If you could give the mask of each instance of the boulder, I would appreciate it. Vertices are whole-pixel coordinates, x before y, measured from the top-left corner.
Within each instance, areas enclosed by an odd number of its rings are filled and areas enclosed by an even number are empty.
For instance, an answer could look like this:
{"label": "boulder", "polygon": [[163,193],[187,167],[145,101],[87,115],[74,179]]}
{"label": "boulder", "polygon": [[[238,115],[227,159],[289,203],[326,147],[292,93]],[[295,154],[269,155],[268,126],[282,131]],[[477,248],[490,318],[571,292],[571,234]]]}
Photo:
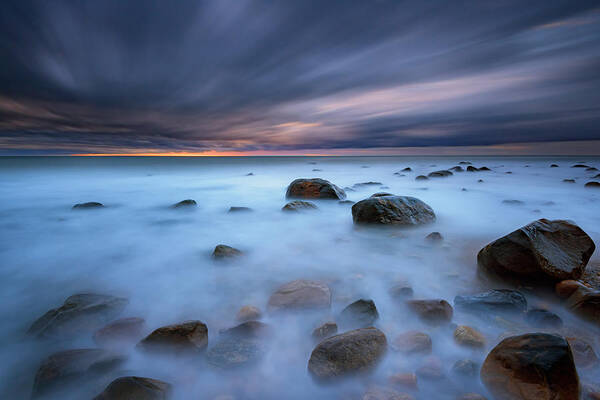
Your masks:
{"label": "boulder", "polygon": [[260,361],[264,356],[266,352],[266,340],[272,336],[272,330],[270,326],[264,323],[257,321],[248,321],[232,328],[222,330],[216,344],[209,349],[207,353],[207,360],[209,364],[220,369],[230,370],[252,365]]}
{"label": "boulder", "polygon": [[571,350],[567,341],[559,336],[540,333],[533,333],[506,338],[498,344],[487,356],[481,370],[481,380],[496,400],[578,400],[580,392],[579,385],[579,380]]}
{"label": "boulder", "polygon": [[425,237],[425,238],[427,241],[434,242],[439,242],[443,240],[441,233],[437,232],[432,232]]}
{"label": "boulder", "polygon": [[404,172],[412,172],[412,169],[409,167],[406,167],[400,171]]}
{"label": "boulder", "polygon": [[212,254],[212,258],[219,260],[236,258],[242,256],[243,252],[235,248],[222,244],[218,244],[215,248]]}
{"label": "boulder", "polygon": [[371,387],[366,391],[362,397],[362,400],[414,400],[414,397],[410,395],[405,393],[401,393],[393,389],[385,387]]}
{"label": "boulder", "polygon": [[432,351],[432,339],[428,334],[416,331],[409,331],[399,335],[392,341],[391,346],[393,350],[406,354],[413,354],[417,353],[424,354],[430,354]]}
{"label": "boulder", "polygon": [[481,348],[485,347],[486,342],[485,338],[482,333],[475,329],[468,326],[462,325],[457,327],[454,331],[453,336],[456,343],[463,346],[467,347],[476,348]]}
{"label": "boulder", "polygon": [[33,385],[32,398],[44,396],[49,392],[59,388],[63,389],[65,385],[73,384],[77,379],[86,378],[92,378],[111,371],[120,366],[125,360],[124,356],[106,350],[98,349],[73,349],[52,354],[42,362],[35,376]]}
{"label": "boulder", "polygon": [[457,172],[463,172],[465,171],[463,167],[459,166],[456,166],[449,169],[452,171]]}
{"label": "boulder", "polygon": [[566,306],[581,317],[597,324],[600,324],[600,290],[596,290],[587,288],[579,288],[567,299]]}
{"label": "boulder", "polygon": [[467,165],[466,171],[471,172],[475,172],[479,171],[479,169],[473,166],[469,165],[468,167]]}
{"label": "boulder", "polygon": [[187,200],[183,200],[173,205],[172,208],[187,208],[196,207],[197,205],[196,201],[192,199],[185,199]]}
{"label": "boulder", "polygon": [[527,311],[525,317],[526,321],[532,326],[542,328],[560,328],[563,324],[562,319],[556,314],[550,311],[543,309],[531,309]]}
{"label": "boulder", "polygon": [[535,279],[544,279],[556,281],[568,279],[577,279],[583,274],[585,267],[595,248],[594,242],[581,228],[569,221],[540,219],[525,226],[487,245],[478,253],[477,260],[480,266],[500,274]]}
{"label": "boulder", "polygon": [[527,302],[524,296],[518,291],[506,289],[492,290],[474,295],[464,296],[456,296],[454,300],[454,306],[459,310],[467,312],[487,314],[490,313],[519,313],[524,312],[527,308]]}
{"label": "boulder", "polygon": [[112,322],[95,332],[93,338],[96,344],[100,346],[122,346],[137,342],[142,336],[142,331],[145,325],[145,319],[134,317],[129,318],[123,318]]}
{"label": "boulder", "polygon": [[305,179],[303,178],[294,180],[288,187],[286,193],[286,198],[315,199],[331,199],[342,200],[346,198],[345,192],[340,188],[326,180],[317,178],[311,179]]}
{"label": "boulder", "polygon": [[329,321],[331,322],[326,322],[313,330],[312,335],[313,338],[320,341],[321,340],[336,334],[338,331],[338,327],[335,322]]}
{"label": "boulder", "polygon": [[384,333],[373,327],[368,327],[349,331],[326,339],[319,343],[312,352],[308,364],[308,370],[313,377],[321,381],[332,381],[336,379],[368,371],[374,368],[384,355],[387,349],[387,341]]}
{"label": "boulder", "polygon": [[475,361],[468,359],[463,359],[455,362],[452,367],[452,372],[457,375],[465,377],[474,377],[478,375],[479,371],[479,365]]}
{"label": "boulder", "polygon": [[600,182],[592,181],[585,183],[584,187],[589,188],[600,188]]}
{"label": "boulder", "polygon": [[435,177],[445,177],[452,176],[453,174],[453,173],[447,170],[438,170],[440,171],[435,171],[428,174],[428,177],[432,178]]}
{"label": "boulder", "polygon": [[563,179],[563,182],[568,183],[575,183],[575,179]]}
{"label": "boulder", "polygon": [[88,202],[84,203],[80,203],[76,204],[71,208],[74,209],[95,209],[102,208],[105,206],[101,203],[97,202]]}
{"label": "boulder", "polygon": [[132,376],[124,376],[116,379],[109,384],[104,391],[92,400],[167,400],[171,391],[171,385],[165,382],[158,380],[149,378]]}
{"label": "boulder", "polygon": [[322,282],[307,280],[295,280],[280,287],[270,298],[268,302],[268,306],[271,311],[284,310],[318,309],[329,308],[331,304],[331,292],[328,286]]}
{"label": "boulder", "polygon": [[558,296],[563,298],[567,298],[573,294],[577,289],[582,288],[587,288],[582,282],[574,280],[565,280],[558,282],[555,286],[555,291]]}
{"label": "boulder", "polygon": [[304,201],[291,201],[293,202],[289,202],[282,207],[282,210],[288,212],[297,212],[301,211],[314,210],[318,208],[315,204],[310,202]]}
{"label": "boulder", "polygon": [[61,307],[55,309],[51,309],[33,323],[27,333],[43,337],[54,337],[67,338],[78,334],[91,332],[101,327],[116,318],[124,309],[128,303],[128,299],[107,295],[90,293],[74,294],[67,298]]}
{"label": "boulder", "polygon": [[414,179],[417,181],[428,180],[429,178],[427,176],[423,175],[419,175]]}
{"label": "boulder", "polygon": [[260,319],[262,316],[261,310],[256,307],[251,305],[246,305],[241,308],[236,315],[236,320],[239,322],[243,322]]}
{"label": "boulder", "polygon": [[556,164],[551,164],[550,166],[551,168],[555,168],[560,167]]}
{"label": "boulder", "polygon": [[407,301],[408,307],[424,321],[433,324],[449,323],[452,319],[453,313],[453,307],[446,301],[441,299],[432,299],[430,300],[411,300]]}
{"label": "boulder", "polygon": [[431,207],[417,198],[405,196],[386,196],[382,197],[372,197],[355,203],[352,207],[353,220],[355,224],[401,225],[417,225],[430,223],[434,222],[436,217]]}
{"label": "boulder", "polygon": [[228,211],[228,213],[232,213],[247,212],[251,212],[252,210],[252,209],[248,207],[238,206],[231,206]]}
{"label": "boulder", "polygon": [[208,344],[208,330],[206,325],[200,321],[188,321],[178,324],[170,325],[159,328],[155,330],[145,338],[139,342],[138,347],[147,351],[152,351],[182,353],[196,353],[205,349]]}
{"label": "boulder", "polygon": [[371,300],[360,299],[349,305],[343,309],[340,315],[340,321],[345,325],[355,327],[367,327],[372,326],[379,316],[375,303]]}

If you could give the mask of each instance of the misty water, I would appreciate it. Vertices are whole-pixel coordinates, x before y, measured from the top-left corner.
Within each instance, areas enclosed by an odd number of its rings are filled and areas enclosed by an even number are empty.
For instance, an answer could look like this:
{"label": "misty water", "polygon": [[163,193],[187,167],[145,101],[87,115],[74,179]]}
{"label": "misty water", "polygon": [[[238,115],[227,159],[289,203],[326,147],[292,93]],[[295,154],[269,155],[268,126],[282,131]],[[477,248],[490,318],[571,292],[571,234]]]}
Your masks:
{"label": "misty water", "polygon": [[[145,318],[143,337],[160,326],[198,319],[209,327],[209,348],[219,339],[219,330],[237,325],[235,315],[243,305],[254,305],[263,312],[262,320],[274,329],[260,363],[231,371],[211,367],[203,353],[190,357],[172,357],[143,352],[133,345],[122,350],[128,359],[117,369],[46,398],[67,399],[91,399],[117,376],[132,375],[161,379],[173,385],[173,399],[229,399],[305,399],[360,398],[370,385],[392,387],[420,399],[452,399],[464,392],[487,394],[478,377],[465,379],[453,374],[451,367],[459,359],[471,359],[481,364],[489,350],[507,334],[539,331],[520,320],[502,323],[455,311],[452,323],[472,325],[486,335],[486,349],[467,349],[453,341],[453,325],[431,326],[422,322],[400,301],[391,297],[388,289],[403,279],[411,284],[415,299],[442,298],[453,304],[454,297],[503,286],[478,274],[476,254],[485,244],[539,218],[574,220],[596,243],[600,243],[600,190],[583,187],[597,173],[570,166],[579,162],[600,168],[599,158],[520,157],[329,157],[183,158],[0,158],[0,351],[2,374],[1,399],[28,399],[36,371],[44,358],[60,350],[97,347],[89,332],[67,340],[41,340],[25,334],[32,322],[51,308],[59,307],[71,294],[91,292],[124,296],[130,301],[120,316]],[[426,332],[433,338],[432,356],[406,355],[390,349],[374,371],[332,384],[318,384],[307,371],[307,362],[316,343],[310,333],[323,322],[336,319],[343,308],[359,298],[374,300],[380,316],[374,325],[384,332],[390,344],[397,335],[410,329]],[[416,197],[430,205],[438,216],[434,224],[408,229],[356,229],[352,223],[351,205],[329,200],[315,200],[319,210],[299,213],[282,213],[286,188],[294,178],[324,178],[343,188],[363,182],[382,182],[346,192],[349,200],[358,201],[380,191]],[[330,310],[274,314],[267,311],[268,298],[279,286],[297,278],[325,281],[333,292]],[[565,325],[556,332],[582,336],[600,350],[597,329],[572,315],[555,296],[535,294],[524,287],[529,306],[546,306],[561,316]],[[445,378],[437,380],[418,379],[418,391],[396,386],[388,381],[391,374],[414,372],[431,356],[440,359]],[[489,172],[462,172],[446,178],[415,181],[415,176],[455,166],[463,160],[491,168]],[[210,257],[216,244],[226,244],[244,251],[244,256],[230,262],[217,262]],[[72,210],[73,204],[97,200],[107,207],[99,210]],[[169,206],[184,199],[195,199],[199,206],[192,210],[173,209]],[[598,368],[579,371],[582,382],[599,380]],[[438,230],[445,239],[436,244],[425,240],[426,234]],[[230,206],[251,207],[253,212],[227,213]],[[589,263],[599,263],[598,250]],[[407,166],[414,171],[394,175]],[[519,204],[506,204],[503,200],[520,200]]]}

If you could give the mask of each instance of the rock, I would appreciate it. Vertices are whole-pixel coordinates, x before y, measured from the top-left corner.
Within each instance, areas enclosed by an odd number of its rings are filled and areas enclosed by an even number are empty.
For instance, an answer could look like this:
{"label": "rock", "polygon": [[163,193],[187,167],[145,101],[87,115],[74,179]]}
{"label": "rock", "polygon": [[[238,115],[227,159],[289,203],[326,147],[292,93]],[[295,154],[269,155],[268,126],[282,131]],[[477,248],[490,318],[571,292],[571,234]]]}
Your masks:
{"label": "rock", "polygon": [[579,288],[567,299],[566,306],[581,317],[597,324],[600,324],[600,290],[595,290],[587,288]]}
{"label": "rock", "polygon": [[327,322],[314,329],[312,333],[312,336],[314,339],[321,340],[336,334],[338,331],[338,327],[336,323],[334,322]]}
{"label": "rock", "polygon": [[269,325],[259,321],[246,321],[232,328],[224,329],[219,332],[222,337],[237,337],[249,339],[263,339],[272,336],[272,329]]}
{"label": "rock", "polygon": [[589,188],[600,188],[600,182],[592,181],[585,183],[584,187]]}
{"label": "rock", "polygon": [[466,377],[474,377],[478,375],[479,371],[479,365],[472,360],[469,359],[457,360],[453,365],[452,370],[454,374]]}
{"label": "rock", "polygon": [[250,172],[245,175],[247,176],[253,176],[255,175],[251,172]]}
{"label": "rock", "polygon": [[551,168],[555,168],[560,167],[556,164],[551,164],[550,166]]}
{"label": "rock", "polygon": [[432,341],[430,336],[425,333],[416,331],[408,331],[396,337],[392,342],[391,346],[393,350],[406,354],[416,354],[414,353],[429,354],[432,352]]}
{"label": "rock", "polygon": [[463,172],[466,170],[462,169],[464,168],[460,166],[456,166],[449,169],[452,171],[457,172]]}
{"label": "rock", "polygon": [[329,199],[344,200],[346,197],[345,191],[325,179],[313,178],[315,179],[295,179],[288,187],[286,193],[286,198],[313,199]]}
{"label": "rock", "polygon": [[573,168],[588,168],[590,167],[584,164],[576,164],[571,167]]}
{"label": "rock", "polygon": [[308,364],[308,370],[313,377],[321,381],[329,381],[373,369],[384,355],[387,349],[387,341],[383,332],[373,327],[353,330],[328,338],[319,343],[312,352]]}
{"label": "rock", "polygon": [[447,323],[451,321],[453,314],[453,308],[447,301],[440,299],[433,299],[431,300],[411,300],[407,301],[408,307],[420,317],[423,321],[434,324]]}
{"label": "rock", "polygon": [[373,181],[369,181],[367,182],[357,183],[353,185],[353,188],[356,189],[360,189],[371,186],[380,186],[383,184],[380,182]]}
{"label": "rock", "polygon": [[283,212],[284,211],[291,212],[296,212],[310,210],[314,210],[318,208],[316,205],[310,202],[304,201],[291,201],[293,202],[289,202],[282,207]]}
{"label": "rock", "polygon": [[320,172],[323,170],[321,169],[315,168],[311,170],[314,172]]}
{"label": "rock", "polygon": [[362,200],[352,206],[352,210],[353,220],[355,224],[405,225],[417,225],[431,223],[435,221],[435,215],[430,206],[420,200],[413,197],[403,196],[386,196],[382,197],[369,198]]}
{"label": "rock", "polygon": [[413,170],[409,167],[406,167],[400,171],[404,172],[410,172]]}
{"label": "rock", "polygon": [[346,325],[354,327],[365,327],[372,326],[379,316],[375,303],[371,300],[360,299],[343,309],[340,315],[340,320]]}
{"label": "rock", "polygon": [[479,169],[473,166],[468,166],[466,169],[466,171],[471,172],[475,172],[479,171]]}
{"label": "rock", "polygon": [[418,383],[416,374],[412,373],[398,373],[390,376],[388,380],[391,384],[399,385],[413,390],[418,390]]}
{"label": "rock", "polygon": [[598,361],[598,358],[593,348],[590,344],[583,340],[578,338],[570,337],[566,339],[570,346],[574,359],[575,363],[578,368],[584,368],[595,365]]}
{"label": "rock", "polygon": [[579,380],[570,348],[566,340],[559,336],[540,333],[532,333],[507,338],[498,344],[488,355],[481,369],[481,380],[487,388],[496,399],[517,400],[579,400]]}
{"label": "rock", "polygon": [[575,183],[575,180],[573,179],[563,179],[563,182],[568,183]]}
{"label": "rock", "polygon": [[478,179],[477,183],[478,181],[478,183],[482,183],[485,181],[482,179]]}
{"label": "rock", "polygon": [[594,176],[593,179],[600,179],[600,174],[598,174]]}
{"label": "rock", "polygon": [[521,205],[526,204],[522,201],[513,199],[509,199],[507,200],[503,200],[502,202],[503,204],[512,205]]}
{"label": "rock", "polygon": [[106,350],[98,349],[73,349],[52,354],[42,362],[35,376],[32,394],[32,398],[40,397],[57,388],[64,388],[65,385],[71,384],[79,378],[89,378],[102,375],[120,366],[126,359],[122,356]]}
{"label": "rock", "polygon": [[213,258],[218,260],[236,258],[244,254],[243,252],[237,249],[223,244],[218,244],[215,248],[212,254]]}
{"label": "rock", "polygon": [[343,205],[351,205],[355,203],[354,201],[348,200],[341,200],[343,201],[339,201],[338,204]]}
{"label": "rock", "polygon": [[438,170],[440,171],[435,171],[428,174],[428,177],[432,178],[433,177],[445,177],[452,176],[453,174],[453,173],[447,170]]}
{"label": "rock", "polygon": [[485,397],[479,394],[475,393],[467,393],[457,397],[457,400],[487,400]]}
{"label": "rock", "polygon": [[373,387],[368,389],[362,397],[362,400],[415,400],[412,396],[408,394],[398,392],[395,390],[389,388],[377,387]]}
{"label": "rock", "polygon": [[105,206],[101,203],[97,202],[88,202],[84,203],[80,203],[76,204],[71,208],[76,209],[93,209],[102,208]]}
{"label": "rock", "polygon": [[465,325],[461,325],[456,328],[453,335],[455,342],[461,345],[466,347],[477,348],[481,348],[485,347],[485,337],[480,332],[473,328]]}
{"label": "rock", "polygon": [[569,221],[540,219],[525,226],[487,245],[478,253],[477,260],[480,266],[499,273],[534,279],[549,279],[555,281],[569,279],[577,279],[582,275],[586,265],[595,248],[594,242],[581,228]]}
{"label": "rock", "polygon": [[431,242],[439,242],[443,240],[441,233],[437,232],[432,232],[426,236],[425,239]]}
{"label": "rock", "polygon": [[247,207],[235,206],[231,206],[228,211],[230,213],[245,212],[249,212],[253,211],[251,208]]}
{"label": "rock", "polygon": [[34,322],[29,329],[27,333],[43,337],[71,337],[77,334],[94,331],[117,317],[124,309],[128,303],[128,299],[107,295],[88,293],[73,295],[67,298],[61,307],[50,310]]}
{"label": "rock", "polygon": [[491,171],[491,169],[485,166],[481,167],[477,170],[482,171]]}
{"label": "rock", "polygon": [[264,343],[258,340],[240,337],[227,336],[219,339],[215,345],[208,350],[206,360],[213,366],[222,369],[229,370],[256,364],[263,358],[266,351]]}
{"label": "rock", "polygon": [[458,163],[461,165],[469,165],[472,163],[470,162],[466,161],[462,161]]}
{"label": "rock", "polygon": [[445,378],[445,374],[443,370],[442,363],[437,357],[428,357],[425,361],[420,367],[416,369],[416,375],[420,378],[427,380],[441,380]]}
{"label": "rock", "polygon": [[399,299],[403,299],[408,297],[412,297],[413,293],[413,290],[411,286],[406,282],[399,282],[390,288],[389,293],[392,298]]}
{"label": "rock", "polygon": [[147,351],[173,352],[178,353],[188,352],[195,353],[202,351],[208,346],[208,330],[206,325],[200,321],[188,321],[178,324],[170,325],[159,328],[155,330],[143,340],[139,342],[138,347]]}
{"label": "rock", "polygon": [[306,280],[295,280],[280,287],[270,298],[268,302],[269,309],[273,311],[280,310],[290,310],[313,309],[329,308],[331,303],[331,292],[328,286],[322,282]]}
{"label": "rock", "polygon": [[578,288],[587,288],[582,282],[574,280],[564,280],[557,283],[555,287],[555,291],[558,296],[563,298],[567,298],[573,294]]}
{"label": "rock", "polygon": [[524,312],[527,308],[527,302],[524,296],[518,291],[506,289],[492,290],[474,295],[466,296],[456,296],[454,300],[454,306],[459,310],[476,313],[519,313]]}
{"label": "rock", "polygon": [[586,168],[586,171],[589,172],[593,172],[598,171],[598,169],[594,167],[593,167]]}
{"label": "rock", "polygon": [[386,192],[377,192],[370,196],[371,197],[379,197],[390,196],[394,196],[393,194]]}
{"label": "rock", "polygon": [[118,378],[111,382],[102,393],[92,399],[95,400],[164,400],[168,399],[171,389],[171,385],[165,382],[158,380],[149,378],[132,376],[127,376]]}
{"label": "rock", "polygon": [[393,174],[399,177],[402,177],[407,176],[405,174],[398,172],[396,172]]}
{"label": "rock", "polygon": [[262,315],[261,311],[256,306],[246,305],[241,308],[236,315],[236,321],[243,322],[261,319]]}
{"label": "rock", "polygon": [[560,328],[563,324],[562,319],[556,314],[550,311],[543,309],[531,309],[526,312],[525,318],[528,323],[533,326],[543,328]]}
{"label": "rock", "polygon": [[424,180],[428,180],[429,178],[427,176],[423,175],[419,175],[414,179],[418,181]]}
{"label": "rock", "polygon": [[141,338],[143,329],[145,325],[145,319],[134,317],[122,318],[108,324],[94,333],[93,339],[95,343],[100,346],[121,346],[136,342]]}
{"label": "rock", "polygon": [[185,199],[187,200],[183,200],[173,205],[172,208],[181,208],[196,207],[197,205],[196,201],[192,199]]}

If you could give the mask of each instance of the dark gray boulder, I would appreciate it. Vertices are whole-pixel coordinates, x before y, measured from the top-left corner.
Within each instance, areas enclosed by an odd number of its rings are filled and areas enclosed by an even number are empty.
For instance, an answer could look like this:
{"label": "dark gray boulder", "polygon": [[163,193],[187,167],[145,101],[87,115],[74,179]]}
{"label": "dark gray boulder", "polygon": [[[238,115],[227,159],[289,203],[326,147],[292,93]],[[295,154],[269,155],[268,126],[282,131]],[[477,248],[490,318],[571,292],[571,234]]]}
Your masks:
{"label": "dark gray boulder", "polygon": [[155,330],[140,342],[137,347],[143,350],[148,351],[170,353],[196,353],[205,349],[208,344],[208,330],[206,325],[200,321],[188,321],[181,323],[162,327]]}
{"label": "dark gray boulder", "polygon": [[498,290],[491,290],[478,294],[466,296],[456,296],[454,300],[454,305],[457,310],[474,313],[480,313],[484,314],[493,313],[519,313],[524,312],[527,308],[527,299],[519,292],[514,290],[504,289]]}
{"label": "dark gray boulder", "polygon": [[342,200],[346,198],[346,194],[343,190],[327,180],[316,178],[311,179],[301,178],[293,181],[288,187],[286,193],[286,198],[313,199],[331,199]]}
{"label": "dark gray boulder", "polygon": [[76,210],[87,209],[95,209],[102,208],[105,206],[101,203],[97,202],[87,202],[85,203],[81,203],[75,204],[72,208]]}
{"label": "dark gray boulder", "polygon": [[362,200],[356,203],[352,207],[353,220],[355,224],[396,225],[417,225],[431,223],[435,221],[435,214],[429,205],[418,199],[413,197],[392,195],[392,196],[373,197]]}
{"label": "dark gray boulder", "polygon": [[219,260],[236,258],[242,256],[243,252],[237,249],[227,245],[219,244],[214,248],[212,255],[213,258]]}
{"label": "dark gray boulder", "polygon": [[445,177],[452,176],[453,174],[453,173],[447,170],[438,170],[440,171],[435,171],[428,174],[428,177],[432,178],[435,177]]}
{"label": "dark gray boulder", "polygon": [[340,315],[340,323],[347,326],[355,327],[367,327],[372,326],[379,316],[375,303],[371,300],[360,299],[354,302],[343,309]]}
{"label": "dark gray boulder", "polygon": [[192,208],[197,206],[197,204],[195,200],[191,199],[185,199],[187,200],[183,200],[173,205],[172,208],[176,208],[174,209],[181,208]]}
{"label": "dark gray boulder", "polygon": [[104,391],[92,400],[168,400],[172,388],[170,384],[159,380],[149,378],[132,376],[124,376],[116,379],[109,384]]}

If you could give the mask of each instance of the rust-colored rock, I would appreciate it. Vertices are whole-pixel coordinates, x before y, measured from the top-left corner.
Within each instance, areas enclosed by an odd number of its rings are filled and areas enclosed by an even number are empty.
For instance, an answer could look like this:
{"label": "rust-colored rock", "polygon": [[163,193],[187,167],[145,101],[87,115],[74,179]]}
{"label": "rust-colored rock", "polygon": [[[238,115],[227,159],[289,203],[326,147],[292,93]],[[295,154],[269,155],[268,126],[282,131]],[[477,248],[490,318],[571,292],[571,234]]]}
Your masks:
{"label": "rust-colored rock", "polygon": [[198,352],[204,350],[208,344],[208,330],[206,325],[200,321],[187,321],[180,324],[169,325],[157,329],[141,341],[137,346],[143,349],[151,351],[174,352]]}
{"label": "rust-colored rock", "polygon": [[432,299],[430,300],[411,300],[407,301],[408,307],[420,317],[423,321],[434,324],[446,323],[451,321],[453,314],[453,308],[447,301],[440,299]]}
{"label": "rust-colored rock", "polygon": [[132,376],[127,376],[118,378],[111,382],[102,393],[92,399],[95,400],[167,400],[171,391],[171,385],[165,382],[158,380],[149,378]]}
{"label": "rust-colored rock", "polygon": [[456,328],[453,335],[455,342],[462,346],[474,348],[481,348],[485,347],[485,337],[480,332],[473,328],[465,325],[461,325]]}
{"label": "rust-colored rock", "polygon": [[345,192],[337,186],[326,180],[317,178],[311,179],[295,179],[288,187],[286,193],[286,198],[315,199],[329,199],[344,200],[346,196]]}
{"label": "rust-colored rock", "polygon": [[282,310],[314,309],[330,307],[331,301],[331,293],[329,287],[325,284],[321,282],[308,280],[295,280],[280,287],[269,299],[268,306],[271,311]]}
{"label": "rust-colored rock", "polygon": [[582,282],[575,280],[564,280],[559,282],[555,286],[555,291],[558,296],[563,298],[567,298],[573,294],[577,289],[581,287],[586,287]]}
{"label": "rust-colored rock", "polygon": [[425,333],[416,331],[408,331],[398,336],[392,341],[391,346],[393,350],[401,352],[405,354],[421,353],[426,354],[430,354],[432,350],[432,341],[430,336]]}

